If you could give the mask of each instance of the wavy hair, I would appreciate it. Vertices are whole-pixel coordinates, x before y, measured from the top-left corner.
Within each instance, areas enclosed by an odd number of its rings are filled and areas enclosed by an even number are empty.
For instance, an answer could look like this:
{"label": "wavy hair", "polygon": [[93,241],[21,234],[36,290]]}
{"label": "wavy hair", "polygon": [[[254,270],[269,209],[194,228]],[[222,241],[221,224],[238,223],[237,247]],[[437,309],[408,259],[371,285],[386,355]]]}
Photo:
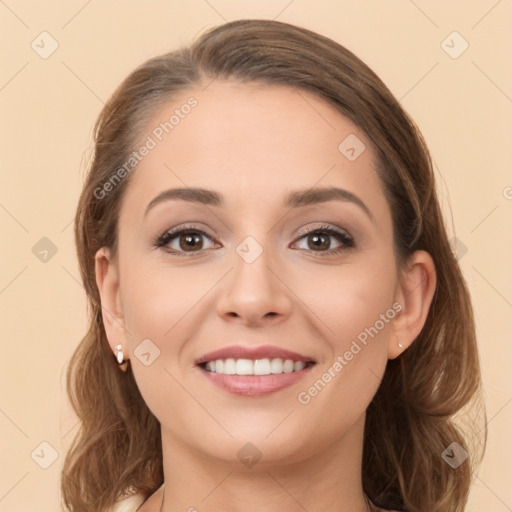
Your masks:
{"label": "wavy hair", "polygon": [[[220,79],[283,85],[317,95],[364,131],[376,149],[379,177],[392,213],[394,249],[398,266],[405,265],[408,256],[420,249],[427,251],[436,263],[437,285],[425,325],[413,344],[396,359],[389,360],[380,386],[366,413],[362,473],[363,491],[380,507],[419,512],[462,512],[468,499],[473,472],[482,460],[487,437],[474,319],[469,291],[450,245],[437,196],[432,159],[417,127],[377,75],[349,50],[330,39],[292,24],[265,20],[237,20],[208,30],[187,47],[147,60],[130,74],[115,91],[99,115],[94,128],[94,153],[78,204],[75,225],[75,239],[80,270],[89,305],[89,329],[71,357],[66,376],[69,399],[81,425],[66,458],[60,479],[64,507],[71,512],[104,512],[127,492],[138,492],[147,497],[163,484],[163,469],[160,424],[142,399],[129,363],[126,372],[120,371],[108,344],[102,318],[100,298],[95,279],[95,252],[104,246],[116,251],[118,214],[124,191],[131,181],[129,174],[106,195],[97,192],[123,164],[141,141],[148,119],[164,104],[183,91]],[[442,452],[455,441],[470,455],[456,470],[442,459]],[[458,420],[471,410],[484,420],[480,426],[476,417],[464,423]]]}

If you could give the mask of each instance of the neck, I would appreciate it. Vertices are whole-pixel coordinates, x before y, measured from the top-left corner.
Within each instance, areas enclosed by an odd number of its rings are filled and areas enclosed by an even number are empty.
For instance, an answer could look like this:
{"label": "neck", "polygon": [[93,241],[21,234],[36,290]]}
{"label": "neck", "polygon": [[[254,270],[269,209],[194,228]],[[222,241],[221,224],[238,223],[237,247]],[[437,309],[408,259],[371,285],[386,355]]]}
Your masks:
{"label": "neck", "polygon": [[[251,467],[246,467],[240,463],[227,462],[198,454],[168,432],[162,430],[165,496],[160,512],[197,511],[207,508],[210,512],[224,512],[228,503],[230,512],[280,512],[293,509],[318,510],[325,512],[368,512],[369,508],[363,493],[361,475],[362,446],[364,425],[364,416],[340,439],[334,439],[318,452],[294,458],[293,462],[273,461],[264,462],[265,456]],[[239,442],[236,446],[241,447],[245,443]]]}

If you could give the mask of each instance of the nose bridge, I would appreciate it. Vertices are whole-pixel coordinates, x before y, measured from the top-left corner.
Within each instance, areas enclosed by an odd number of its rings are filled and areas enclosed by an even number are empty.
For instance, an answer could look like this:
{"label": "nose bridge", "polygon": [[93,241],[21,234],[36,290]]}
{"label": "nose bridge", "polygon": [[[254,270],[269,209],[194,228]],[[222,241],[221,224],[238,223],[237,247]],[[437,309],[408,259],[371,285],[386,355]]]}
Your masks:
{"label": "nose bridge", "polygon": [[[223,288],[222,296],[218,304],[218,313],[223,316],[236,316],[250,323],[256,323],[266,317],[286,314],[290,308],[290,301],[283,284],[275,274],[280,266],[276,259],[277,253],[262,241],[264,234],[254,236],[250,235],[245,238],[235,247],[232,260],[233,270],[229,273],[228,282]],[[260,239],[261,243],[257,240],[256,236]]]}

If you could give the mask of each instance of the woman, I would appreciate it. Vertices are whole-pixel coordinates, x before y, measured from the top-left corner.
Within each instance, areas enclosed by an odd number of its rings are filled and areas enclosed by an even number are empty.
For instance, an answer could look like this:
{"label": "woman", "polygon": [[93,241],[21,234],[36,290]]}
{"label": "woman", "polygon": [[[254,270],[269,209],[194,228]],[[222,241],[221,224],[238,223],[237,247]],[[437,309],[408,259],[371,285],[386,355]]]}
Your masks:
{"label": "woman", "polygon": [[95,128],[95,154],[78,206],[75,229],[79,261],[90,304],[90,329],[73,356],[68,372],[68,390],[82,427],[65,461],[62,476],[63,502],[70,511],[287,510],[362,511],[464,511],[473,470],[482,458],[486,430],[480,443],[468,422],[463,429],[453,417],[480,398],[480,370],[469,294],[447,237],[436,193],[431,160],[420,133],[380,79],[351,52],[329,39],[296,26],[267,20],[238,20],[210,30],[189,47],[146,61],[121,84],[101,113]]}

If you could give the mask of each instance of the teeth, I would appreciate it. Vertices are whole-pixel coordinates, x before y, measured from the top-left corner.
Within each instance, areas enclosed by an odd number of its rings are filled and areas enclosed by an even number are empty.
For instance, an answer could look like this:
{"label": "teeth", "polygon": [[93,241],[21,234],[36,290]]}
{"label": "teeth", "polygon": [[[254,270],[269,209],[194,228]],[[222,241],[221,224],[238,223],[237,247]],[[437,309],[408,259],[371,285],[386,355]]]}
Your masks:
{"label": "teeth", "polygon": [[206,363],[206,371],[228,375],[265,375],[287,373],[297,372],[305,368],[306,363],[299,361],[295,362],[289,359],[283,360],[279,358],[272,359],[267,358],[258,360],[242,359],[231,359],[210,361]]}
{"label": "teeth", "polygon": [[283,361],[280,359],[272,359],[270,363],[270,373],[273,374],[278,374],[283,373]]}
{"label": "teeth", "polygon": [[[236,373],[236,369],[235,360],[233,359],[228,359],[224,361],[223,372],[225,374],[232,375]],[[217,366],[215,362],[215,369],[214,367],[212,371],[216,371]]]}
{"label": "teeth", "polygon": [[286,373],[292,373],[294,370],[294,362],[291,360],[285,360],[284,364],[283,365],[283,372]]}
{"label": "teeth", "polygon": [[[246,359],[237,359],[235,365],[235,373],[238,375],[254,375],[254,364],[252,360]],[[216,373],[222,373],[222,364],[219,371],[217,371],[219,367],[218,363],[222,361],[217,360],[216,363]]]}
{"label": "teeth", "polygon": [[258,360],[254,360],[254,375],[266,375],[270,374],[270,363],[269,359],[262,359]]}
{"label": "teeth", "polygon": [[294,363],[294,371],[299,371],[303,369],[306,366],[304,362],[299,362],[301,361]]}

